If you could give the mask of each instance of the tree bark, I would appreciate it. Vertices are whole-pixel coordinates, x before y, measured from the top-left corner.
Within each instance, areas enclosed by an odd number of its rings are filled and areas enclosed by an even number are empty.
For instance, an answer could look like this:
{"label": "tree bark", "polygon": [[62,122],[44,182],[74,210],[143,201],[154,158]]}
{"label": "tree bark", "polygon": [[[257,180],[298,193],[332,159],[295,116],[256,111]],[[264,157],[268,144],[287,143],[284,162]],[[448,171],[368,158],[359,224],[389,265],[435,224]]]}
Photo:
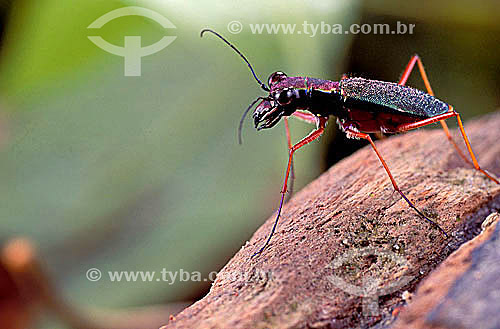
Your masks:
{"label": "tree bark", "polygon": [[[261,247],[270,231],[275,218],[274,213],[219,273],[208,295],[168,321],[166,328],[320,328],[384,327],[392,321],[405,301],[405,291],[414,291],[416,285],[461,244],[479,233],[481,221],[497,207],[500,199],[500,187],[463,161],[448,141],[443,131],[437,129],[416,131],[375,142],[402,190],[417,207],[438,223],[451,237],[446,237],[412,210],[393,188],[374,151],[368,146],[335,165],[293,197],[283,208],[282,217],[270,245],[260,256],[251,258],[252,254]],[[500,171],[500,113],[495,113],[467,123],[466,129],[475,153],[482,167],[498,175]],[[454,129],[454,139],[467,155],[460,133]]]}

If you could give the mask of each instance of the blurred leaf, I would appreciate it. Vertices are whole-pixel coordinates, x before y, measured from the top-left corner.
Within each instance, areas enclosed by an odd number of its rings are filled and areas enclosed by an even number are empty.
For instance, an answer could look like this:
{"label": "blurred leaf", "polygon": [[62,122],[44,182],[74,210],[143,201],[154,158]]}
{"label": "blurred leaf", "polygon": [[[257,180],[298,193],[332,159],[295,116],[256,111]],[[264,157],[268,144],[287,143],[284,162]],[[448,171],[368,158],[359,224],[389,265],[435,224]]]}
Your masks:
{"label": "blurred leaf", "polygon": [[[200,285],[196,282],[110,282],[105,276],[100,282],[89,282],[85,277],[86,269],[145,271],[210,271],[232,254],[271,213],[277,205],[287,153],[283,126],[256,134],[249,123],[244,124],[244,146],[237,146],[236,127],[242,112],[253,99],[262,94],[245,65],[228,47],[213,38],[199,38],[200,29],[208,25],[225,32],[226,18],[187,19],[188,15],[203,18],[204,9],[214,5],[210,1],[199,7],[153,6],[178,27],[166,33],[179,37],[160,53],[142,58],[142,77],[123,77],[123,59],[105,52],[89,42],[87,26],[99,16],[124,4],[114,1],[59,2],[54,0],[16,5],[9,27],[1,64],[0,84],[6,99],[11,136],[8,145],[2,150],[0,164],[1,195],[0,230],[3,234],[22,234],[36,240],[57,283],[72,300],[88,305],[123,306],[184,298]],[[316,41],[289,35],[253,35],[248,32],[229,36],[246,54],[263,77],[279,68],[298,75],[309,74],[329,79],[328,69],[337,65],[342,56],[330,56],[344,46],[345,37],[324,36]],[[287,3],[280,6],[261,1],[247,9],[228,1],[224,3],[228,19],[245,16],[245,24],[261,21],[261,10],[270,9],[271,22],[327,21],[333,23],[347,21],[354,11],[351,5],[314,7],[290,19]],[[101,35],[111,43],[120,45],[124,35],[142,35],[145,44],[156,42],[164,31],[144,18],[135,16],[121,18],[104,26]],[[297,187],[302,186],[318,174],[318,142],[297,153]],[[298,140],[313,128],[293,121],[293,139]]]}

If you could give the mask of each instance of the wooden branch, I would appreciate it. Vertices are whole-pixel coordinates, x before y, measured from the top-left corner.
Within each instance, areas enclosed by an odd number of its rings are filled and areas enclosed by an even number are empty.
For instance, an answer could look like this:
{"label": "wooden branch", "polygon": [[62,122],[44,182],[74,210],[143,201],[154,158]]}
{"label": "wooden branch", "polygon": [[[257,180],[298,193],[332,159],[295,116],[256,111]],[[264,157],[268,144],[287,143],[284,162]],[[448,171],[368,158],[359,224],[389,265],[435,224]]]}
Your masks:
{"label": "wooden branch", "polygon": [[[413,291],[418,282],[423,278],[461,244],[478,233],[484,216],[500,198],[500,187],[464,163],[449,143],[442,130],[418,130],[376,143],[403,191],[423,211],[440,224],[452,237],[447,240],[441,233],[418,216],[393,190],[388,178],[371,148],[367,147],[346,158],[294,196],[284,207],[281,221],[270,245],[259,257],[249,258],[266,239],[274,220],[274,214],[266,222],[219,273],[208,295],[169,321],[166,328],[341,328],[381,324],[391,321],[404,302],[405,290]],[[498,175],[500,171],[500,112],[466,124],[466,129],[481,166]],[[455,141],[465,150],[459,134],[454,130]]]}

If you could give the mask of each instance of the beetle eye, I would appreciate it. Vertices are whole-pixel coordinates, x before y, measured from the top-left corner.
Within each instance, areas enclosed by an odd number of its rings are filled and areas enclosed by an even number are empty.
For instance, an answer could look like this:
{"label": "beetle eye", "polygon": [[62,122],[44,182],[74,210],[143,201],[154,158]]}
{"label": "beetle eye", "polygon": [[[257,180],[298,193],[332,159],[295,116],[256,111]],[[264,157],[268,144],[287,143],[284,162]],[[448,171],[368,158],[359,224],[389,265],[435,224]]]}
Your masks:
{"label": "beetle eye", "polygon": [[280,105],[285,105],[289,104],[292,100],[293,95],[293,91],[290,89],[286,89],[282,91],[281,92],[278,97],[277,100]]}
{"label": "beetle eye", "polygon": [[268,85],[271,86],[274,84],[279,82],[287,77],[288,76],[284,73],[280,71],[279,71],[272,73],[269,77],[268,81]]}

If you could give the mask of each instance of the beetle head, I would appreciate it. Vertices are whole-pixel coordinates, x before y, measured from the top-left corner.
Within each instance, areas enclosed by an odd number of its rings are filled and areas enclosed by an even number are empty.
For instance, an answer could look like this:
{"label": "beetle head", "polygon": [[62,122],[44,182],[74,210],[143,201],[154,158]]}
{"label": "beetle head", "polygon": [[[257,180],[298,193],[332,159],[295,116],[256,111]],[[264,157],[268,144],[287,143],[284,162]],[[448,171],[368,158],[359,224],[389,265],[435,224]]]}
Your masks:
{"label": "beetle head", "polygon": [[296,102],[301,96],[298,89],[287,87],[279,87],[279,84],[288,78],[285,73],[278,71],[270,75],[268,81],[269,89],[269,93],[268,97],[263,98],[261,102],[258,104],[253,113],[254,124],[256,129],[258,130],[271,128],[275,126],[283,116],[289,116],[297,109]]}

